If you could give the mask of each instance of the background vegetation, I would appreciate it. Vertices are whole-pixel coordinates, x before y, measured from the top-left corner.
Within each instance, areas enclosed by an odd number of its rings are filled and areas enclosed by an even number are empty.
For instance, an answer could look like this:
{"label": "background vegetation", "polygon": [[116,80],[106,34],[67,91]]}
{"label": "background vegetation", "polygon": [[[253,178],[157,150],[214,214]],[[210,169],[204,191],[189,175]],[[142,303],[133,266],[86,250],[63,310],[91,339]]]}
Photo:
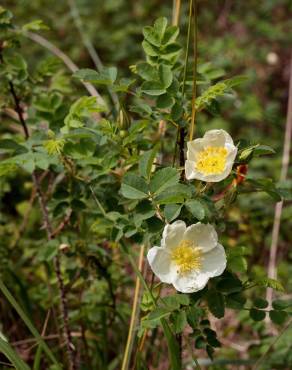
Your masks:
{"label": "background vegetation", "polygon": [[[172,20],[174,7],[171,1],[92,0],[60,1],[2,0],[1,5],[14,14],[13,23],[19,28],[35,20],[42,20],[48,29],[30,26],[30,32],[21,36],[21,47],[18,51],[26,61],[27,68],[19,67],[18,61],[9,60],[10,70],[0,69],[2,82],[9,72],[15,78],[17,93],[25,110],[25,119],[29,127],[38,127],[37,134],[25,145],[35,147],[59,136],[61,126],[71,134],[59,161],[52,155],[24,159],[23,135],[7,85],[1,82],[0,90],[0,157],[5,161],[12,152],[20,157],[18,163],[0,166],[0,235],[0,278],[45,340],[53,354],[65,369],[69,368],[62,332],[64,315],[58,311],[60,282],[57,272],[61,274],[67,301],[69,323],[78,369],[120,369],[127,338],[136,276],[120,237],[131,239],[133,257],[136,261],[145,232],[151,245],[160,238],[163,223],[154,216],[151,206],[131,201],[119,191],[123,176],[128,168],[137,165],[141,153],[159,145],[165,162],[171,166],[176,129],[169,123],[158,130],[160,119],[155,107],[150,120],[143,102],[135,100],[128,87],[135,75],[137,63],[145,60],[142,29],[162,16]],[[198,91],[203,92],[206,85],[242,74],[248,78],[197,115],[195,136],[200,137],[209,129],[224,128],[245,148],[258,143],[272,147],[276,153],[259,157],[248,164],[248,174],[254,181],[265,178],[266,183],[251,183],[257,192],[241,191],[233,203],[229,202],[223,217],[216,221],[222,243],[229,252],[229,261],[237,255],[232,271],[240,274],[242,281],[263,281],[267,278],[275,204],[280,195],[267,181],[271,178],[287,197],[283,209],[276,263],[280,291],[284,285],[285,292],[274,291],[274,297],[285,301],[285,312],[290,310],[292,285],[291,244],[292,210],[288,195],[291,179],[279,183],[287,108],[292,36],[292,3],[288,0],[239,1],[225,0],[203,1],[198,1]],[[203,335],[194,332],[190,342],[183,338],[182,358],[186,369],[197,368],[188,349],[190,345],[203,368],[215,369],[251,369],[268,348],[269,352],[259,369],[292,369],[291,341],[292,330],[282,316],[272,322],[233,304],[232,310],[227,308],[224,318],[219,319],[207,313],[209,322],[202,323],[216,331],[221,348],[214,337],[208,345],[216,349],[213,363],[206,353]],[[3,293],[0,297],[0,330],[23,360],[34,369],[58,369],[43,354],[44,349],[33,336],[22,318]],[[85,75],[72,78],[72,73],[60,59],[60,51],[55,55],[33,36],[37,33],[60,49],[80,68],[100,69],[101,65],[117,67],[119,87],[99,83],[96,88],[111,111],[104,113],[88,101],[72,109],[72,104],[88,93],[80,81]],[[162,330],[157,327],[149,331],[142,356],[136,349],[141,340],[134,340],[132,362],[141,369],[168,369],[169,365]],[[47,238],[34,177],[35,169],[45,198],[53,226]],[[185,51],[188,25],[188,2],[182,0],[178,41]],[[263,283],[246,293],[247,305],[257,310],[262,308],[257,298],[266,298],[266,287]],[[70,130],[77,127],[75,119],[86,122],[95,134],[94,138]],[[197,212],[209,212],[206,206],[184,214],[199,220],[210,217]],[[171,219],[178,210],[169,208],[167,213],[162,202],[165,218]],[[0,368],[9,369],[7,356],[0,355]],[[151,273],[145,264],[143,271],[145,279],[152,286]],[[146,313],[151,305],[144,294],[141,310]],[[101,113],[105,119],[97,131],[96,124]],[[238,293],[234,285],[228,293]],[[135,223],[131,217],[131,211],[135,212]],[[19,75],[28,71],[30,77]],[[274,344],[284,327],[284,332]],[[185,337],[190,333],[187,327]]]}

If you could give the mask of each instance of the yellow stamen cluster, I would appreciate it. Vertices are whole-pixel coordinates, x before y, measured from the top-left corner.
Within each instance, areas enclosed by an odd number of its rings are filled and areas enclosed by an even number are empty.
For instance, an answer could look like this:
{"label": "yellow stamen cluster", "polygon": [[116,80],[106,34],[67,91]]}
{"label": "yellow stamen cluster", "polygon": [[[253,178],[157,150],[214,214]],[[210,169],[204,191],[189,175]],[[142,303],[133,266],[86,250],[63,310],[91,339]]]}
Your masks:
{"label": "yellow stamen cluster", "polygon": [[198,270],[201,266],[201,262],[202,254],[201,249],[195,246],[192,242],[187,240],[183,240],[177,247],[173,249],[171,256],[172,261],[178,266],[178,271],[181,275],[189,272],[192,270]]}
{"label": "yellow stamen cluster", "polygon": [[227,155],[228,153],[226,148],[224,147],[214,147],[208,146],[210,147],[207,147],[198,154],[198,156],[196,164],[196,169],[202,173],[207,175],[212,174],[219,174],[223,172],[225,168]]}

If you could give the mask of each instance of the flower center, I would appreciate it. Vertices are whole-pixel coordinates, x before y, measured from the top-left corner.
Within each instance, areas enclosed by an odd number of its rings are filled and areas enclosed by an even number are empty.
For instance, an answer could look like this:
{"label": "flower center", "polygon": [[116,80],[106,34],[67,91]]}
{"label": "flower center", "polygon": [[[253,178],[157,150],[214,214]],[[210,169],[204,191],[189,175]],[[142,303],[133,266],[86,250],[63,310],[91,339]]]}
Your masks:
{"label": "flower center", "polygon": [[201,260],[202,254],[201,249],[195,246],[192,242],[187,240],[183,240],[177,247],[173,249],[171,256],[172,261],[174,261],[178,268],[178,273],[183,274],[190,272],[192,270],[201,268]]}
{"label": "flower center", "polygon": [[210,146],[199,152],[196,165],[196,169],[202,173],[207,175],[212,174],[219,174],[223,172],[225,168],[226,162],[226,158],[228,153],[226,148],[224,147],[210,147]]}

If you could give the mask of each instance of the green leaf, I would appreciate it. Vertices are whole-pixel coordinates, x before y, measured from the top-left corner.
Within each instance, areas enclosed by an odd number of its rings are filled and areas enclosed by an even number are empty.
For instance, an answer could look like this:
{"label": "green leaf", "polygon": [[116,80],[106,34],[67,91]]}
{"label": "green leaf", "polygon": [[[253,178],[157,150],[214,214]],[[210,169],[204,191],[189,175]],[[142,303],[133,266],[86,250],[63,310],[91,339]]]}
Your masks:
{"label": "green leaf", "polygon": [[157,69],[153,66],[148,63],[142,62],[144,63],[141,63],[137,64],[137,72],[144,80],[149,81],[159,81],[159,77]]}
{"label": "green leaf", "polygon": [[174,99],[170,96],[167,94],[163,94],[158,97],[156,102],[157,108],[162,109],[166,109],[172,107],[174,103]]}
{"label": "green leaf", "polygon": [[148,321],[159,320],[168,316],[173,311],[167,307],[156,307],[148,316]]}
{"label": "green leaf", "polygon": [[250,317],[255,321],[261,321],[265,319],[266,313],[265,311],[260,310],[252,308],[250,311]]}
{"label": "green leaf", "polygon": [[242,289],[242,284],[240,280],[236,278],[223,278],[221,281],[220,280],[216,286],[216,288],[217,290],[223,293],[233,293],[240,292]]}
{"label": "green leaf", "polygon": [[160,37],[159,36],[151,26],[147,26],[143,28],[143,35],[145,39],[146,40],[151,44],[157,47],[159,47],[161,43]]}
{"label": "green leaf", "polygon": [[288,313],[284,311],[276,310],[271,310],[269,313],[270,318],[275,324],[282,325],[286,320],[288,316]]}
{"label": "green leaf", "polygon": [[164,86],[161,82],[157,81],[145,81],[141,86],[141,91],[146,94],[149,95],[154,96],[158,96],[164,94],[166,91]]}
{"label": "green leaf", "polygon": [[162,86],[166,89],[172,84],[173,78],[173,74],[170,66],[166,65],[160,65],[159,68],[159,74],[160,80],[162,84]]}
{"label": "green leaf", "polygon": [[161,42],[163,38],[167,27],[167,18],[165,17],[161,17],[157,19],[154,24],[154,30],[158,37]]}
{"label": "green leaf", "polygon": [[183,112],[183,107],[181,103],[180,105],[177,101],[173,106],[171,110],[171,115],[173,120],[175,121],[179,120],[182,116]]}
{"label": "green leaf", "polygon": [[31,31],[48,30],[49,28],[47,25],[46,26],[42,20],[35,20],[33,21],[28,23],[22,26],[22,30],[25,31]]}
{"label": "green leaf", "polygon": [[56,240],[52,240],[48,242],[47,242],[43,247],[39,249],[39,251],[37,255],[38,260],[41,262],[47,261],[48,262],[50,261],[57,255],[59,247],[59,242]]}
{"label": "green leaf", "polygon": [[150,44],[148,41],[144,40],[142,43],[142,46],[146,54],[150,56],[155,57],[159,55],[159,49],[156,47]]}
{"label": "green leaf", "polygon": [[179,172],[175,168],[169,167],[167,167],[157,171],[152,178],[150,182],[150,192],[156,195],[160,194],[162,191],[170,187],[178,184],[180,176]]}
{"label": "green leaf", "polygon": [[157,204],[166,204],[179,203],[183,203],[186,199],[190,198],[192,194],[190,189],[187,185],[178,183],[180,184],[178,184],[173,186],[166,189],[157,196],[154,199]]}
{"label": "green leaf", "polygon": [[73,77],[77,78],[86,82],[90,82],[94,84],[101,85],[112,85],[115,81],[117,77],[117,68],[115,67],[104,67],[100,72],[90,69],[81,69],[75,72],[73,76]]}
{"label": "green leaf", "polygon": [[190,212],[191,212],[194,217],[200,221],[204,219],[205,217],[205,208],[202,203],[201,203],[197,200],[190,200],[186,202],[185,205]]}
{"label": "green leaf", "polygon": [[243,308],[245,303],[246,303],[246,298],[240,293],[231,293],[233,294],[228,294],[225,298],[226,302],[226,306],[233,309],[241,309]]}
{"label": "green leaf", "polygon": [[288,308],[292,306],[292,300],[290,299],[286,300],[282,300],[278,299],[272,302],[272,305],[275,310],[286,310],[284,309]]}
{"label": "green leaf", "polygon": [[21,358],[18,354],[10,345],[10,344],[1,337],[0,338],[0,352],[3,353],[15,368],[15,369],[20,370],[29,370],[30,368]]}
{"label": "green leaf", "polygon": [[121,187],[121,192],[124,197],[130,199],[140,199],[147,198],[148,196],[148,186],[144,179],[132,173],[128,173],[124,176],[123,181]]}
{"label": "green leaf", "polygon": [[167,27],[162,41],[163,45],[167,45],[172,43],[175,42],[175,41],[179,34],[179,28],[176,26],[169,26],[171,27]]}
{"label": "green leaf", "polygon": [[207,295],[207,299],[208,307],[210,311],[215,317],[220,318],[224,317],[225,309],[225,307],[224,298],[222,294],[213,289],[212,289],[208,291]]}
{"label": "green leaf", "polygon": [[147,179],[151,178],[150,177],[152,166],[158,150],[158,146],[157,146],[151,150],[147,151],[143,153],[139,162],[139,171],[140,175]]}
{"label": "green leaf", "polygon": [[259,286],[265,287],[269,287],[275,290],[281,291],[284,292],[285,290],[282,284],[278,281],[274,279],[268,278],[263,278],[255,280],[254,279],[254,283]]}
{"label": "green leaf", "polygon": [[234,256],[230,255],[232,256],[228,256],[228,267],[230,271],[235,272],[242,272],[242,273],[247,271],[247,267],[248,267],[246,258],[242,256],[238,255],[239,256]]}
{"label": "green leaf", "polygon": [[179,215],[182,208],[182,205],[178,204],[166,204],[165,208],[164,209],[164,215],[167,221],[170,222],[177,218]]}
{"label": "green leaf", "polygon": [[173,329],[175,334],[177,334],[182,333],[185,328],[187,325],[187,321],[186,312],[183,310],[180,311],[172,313],[171,317],[173,322]]}
{"label": "green leaf", "polygon": [[263,309],[267,307],[268,307],[268,301],[264,299],[260,298],[256,298],[254,301],[254,306],[257,308]]}

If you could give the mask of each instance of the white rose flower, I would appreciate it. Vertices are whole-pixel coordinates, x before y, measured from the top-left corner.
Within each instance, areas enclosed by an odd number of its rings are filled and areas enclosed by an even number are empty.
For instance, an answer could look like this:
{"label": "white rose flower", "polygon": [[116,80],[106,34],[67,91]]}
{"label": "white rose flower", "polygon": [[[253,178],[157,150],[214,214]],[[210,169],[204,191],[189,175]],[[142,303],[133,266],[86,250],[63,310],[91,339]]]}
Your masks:
{"label": "white rose flower", "polygon": [[176,290],[185,293],[190,293],[198,291],[204,288],[208,282],[209,278],[221,275],[226,267],[226,255],[223,246],[219,244],[217,234],[213,226],[209,224],[203,224],[199,222],[188,227],[183,221],[178,220],[171,224],[165,226],[160,247],[154,246],[148,251],[147,258],[150,265],[155,275],[164,283],[172,284]]}
{"label": "white rose flower", "polygon": [[204,134],[203,138],[196,139],[187,143],[188,150],[187,151],[187,159],[185,162],[185,170],[187,180],[196,179],[207,182],[218,182],[226,178],[230,173],[237,153],[237,149],[230,135],[225,130],[210,130]]}

